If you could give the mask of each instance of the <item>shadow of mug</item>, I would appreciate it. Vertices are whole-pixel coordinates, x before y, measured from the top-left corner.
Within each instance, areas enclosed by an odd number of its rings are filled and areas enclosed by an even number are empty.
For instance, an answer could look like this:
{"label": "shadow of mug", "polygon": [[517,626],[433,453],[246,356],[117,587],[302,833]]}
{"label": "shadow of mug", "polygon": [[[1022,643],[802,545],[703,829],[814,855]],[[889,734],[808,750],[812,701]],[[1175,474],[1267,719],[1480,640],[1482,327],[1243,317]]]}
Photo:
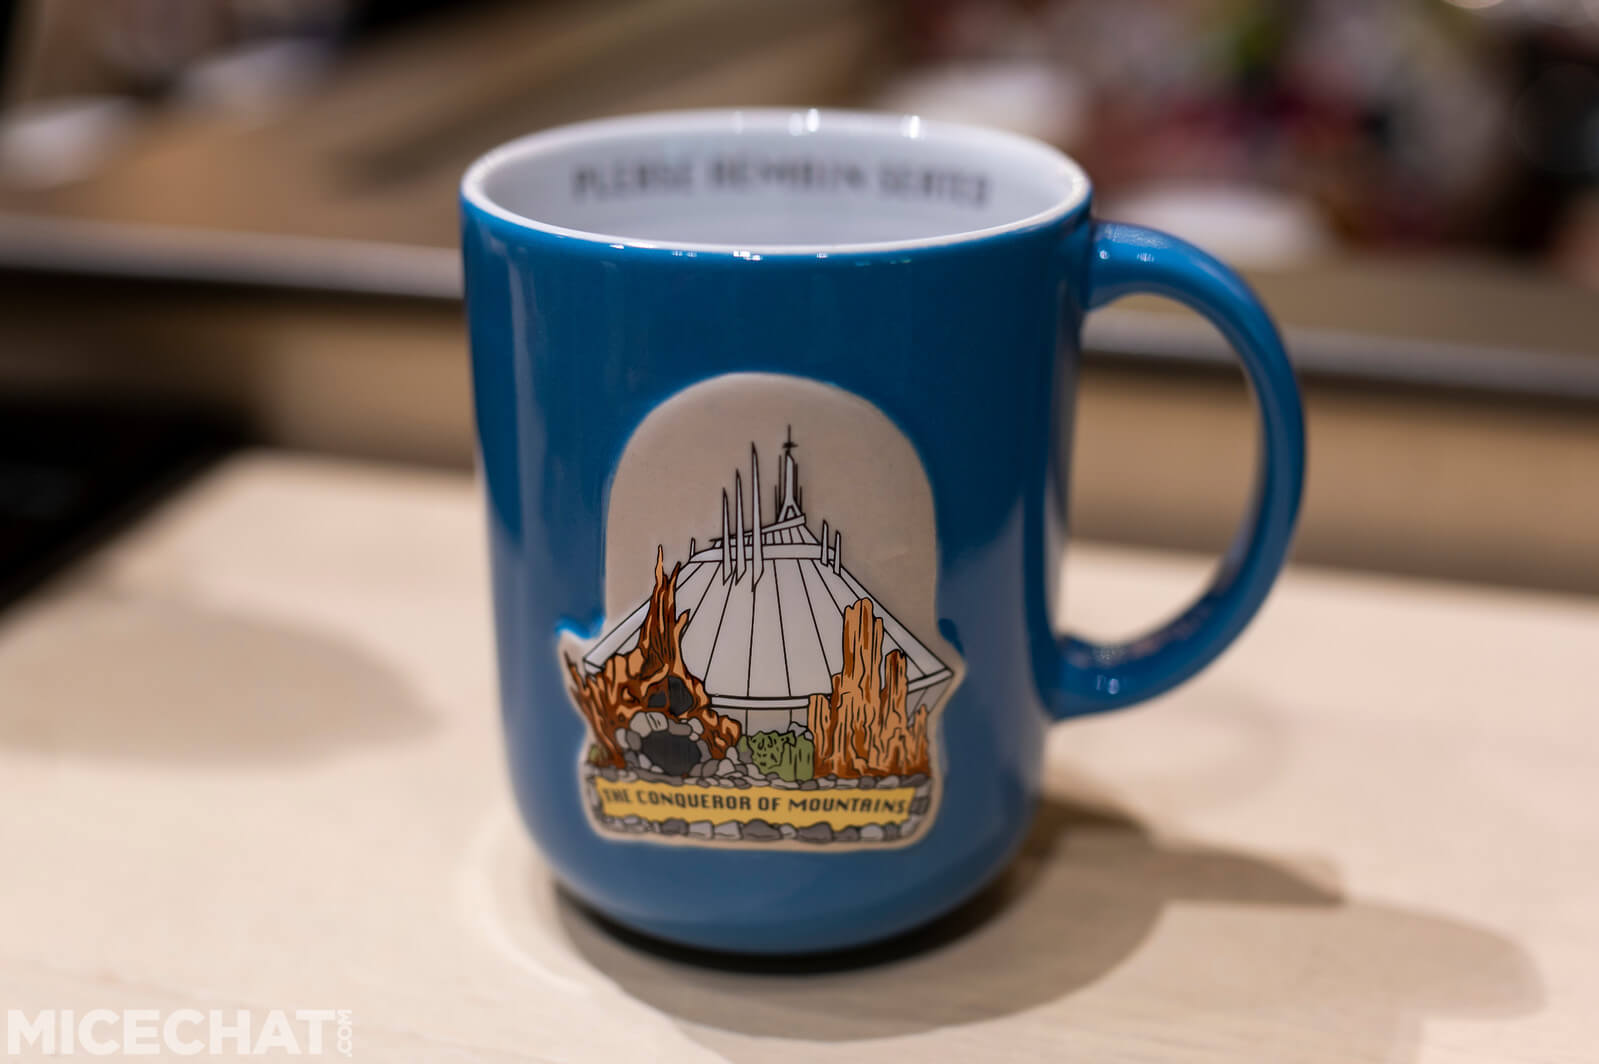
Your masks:
{"label": "shadow of mug", "polygon": [[29,692],[29,697],[0,697],[0,749],[111,761],[209,768],[221,763],[268,767],[325,759],[353,749],[421,739],[437,726],[431,714],[402,676],[370,652],[335,635],[175,599],[130,595],[89,587],[71,595],[32,602],[24,623],[0,629],[0,691]]}
{"label": "shadow of mug", "polygon": [[1164,842],[1126,815],[1053,798],[1044,802],[1019,857],[999,881],[960,910],[927,928],[878,945],[820,958],[755,959],[685,951],[625,932],[561,893],[552,911],[571,947],[631,998],[674,1018],[689,1037],[733,1060],[828,1060],[888,1040],[1015,1017],[1041,1052],[1090,1051],[1154,1042],[1162,1059],[1180,1059],[1190,1051],[1208,1059],[1412,1060],[1423,1020],[1437,1014],[1502,1017],[1534,1010],[1541,1000],[1541,980],[1524,950],[1496,934],[1445,917],[1345,898],[1328,871],[1225,850]]}

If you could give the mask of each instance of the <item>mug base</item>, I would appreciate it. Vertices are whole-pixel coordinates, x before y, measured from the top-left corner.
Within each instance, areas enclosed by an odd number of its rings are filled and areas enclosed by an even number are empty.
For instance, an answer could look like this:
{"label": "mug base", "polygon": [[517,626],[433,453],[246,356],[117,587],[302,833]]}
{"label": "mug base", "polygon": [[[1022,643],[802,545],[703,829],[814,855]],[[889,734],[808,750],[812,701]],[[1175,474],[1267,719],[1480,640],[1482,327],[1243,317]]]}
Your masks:
{"label": "mug base", "polygon": [[762,959],[805,958],[807,970],[822,971],[862,967],[932,950],[968,933],[998,914],[1011,901],[1009,883],[1020,838],[1003,845],[999,854],[973,860],[973,864],[992,869],[984,875],[935,894],[924,884],[906,885],[904,896],[819,923],[811,914],[796,914],[790,919],[739,925],[701,919],[690,922],[626,915],[586,899],[580,890],[557,877],[557,891],[583,919],[620,941],[647,952],[706,967],[759,968]]}

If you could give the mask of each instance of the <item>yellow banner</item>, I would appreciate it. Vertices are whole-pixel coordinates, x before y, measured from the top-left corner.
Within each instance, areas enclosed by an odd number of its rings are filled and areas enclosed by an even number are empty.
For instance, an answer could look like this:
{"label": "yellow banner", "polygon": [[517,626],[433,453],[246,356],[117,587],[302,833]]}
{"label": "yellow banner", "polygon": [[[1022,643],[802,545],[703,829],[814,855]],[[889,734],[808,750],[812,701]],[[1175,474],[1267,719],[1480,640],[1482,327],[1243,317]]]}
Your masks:
{"label": "yellow banner", "polygon": [[775,826],[786,823],[798,828],[824,822],[835,829],[902,822],[909,816],[916,788],[902,787],[879,789],[833,788],[817,790],[799,790],[757,785],[744,789],[672,784],[641,780],[623,783],[598,778],[594,781],[605,816],[621,818],[631,815],[658,822],[677,817],[690,822],[707,819],[712,822],[763,820]]}

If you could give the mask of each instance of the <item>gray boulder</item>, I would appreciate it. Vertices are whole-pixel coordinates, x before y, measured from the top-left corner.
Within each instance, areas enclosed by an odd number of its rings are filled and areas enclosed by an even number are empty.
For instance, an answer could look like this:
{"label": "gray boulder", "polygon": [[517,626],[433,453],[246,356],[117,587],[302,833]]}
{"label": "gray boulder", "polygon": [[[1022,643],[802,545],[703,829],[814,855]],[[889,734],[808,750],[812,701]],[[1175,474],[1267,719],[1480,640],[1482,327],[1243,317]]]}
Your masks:
{"label": "gray boulder", "polygon": [[809,842],[820,843],[831,842],[835,836],[830,825],[826,823],[816,823],[798,829],[796,834],[798,839]]}
{"label": "gray boulder", "polygon": [[664,731],[667,726],[667,719],[664,714],[656,711],[635,712],[629,723],[630,729],[638,733],[641,738],[657,731]]}

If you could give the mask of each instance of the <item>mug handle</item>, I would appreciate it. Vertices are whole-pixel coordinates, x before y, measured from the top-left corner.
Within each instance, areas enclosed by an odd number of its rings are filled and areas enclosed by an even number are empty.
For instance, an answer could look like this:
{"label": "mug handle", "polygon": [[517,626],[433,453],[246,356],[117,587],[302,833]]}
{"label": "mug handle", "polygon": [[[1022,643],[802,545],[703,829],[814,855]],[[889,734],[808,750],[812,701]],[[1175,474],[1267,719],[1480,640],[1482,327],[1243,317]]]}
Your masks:
{"label": "mug handle", "polygon": [[1053,639],[1053,682],[1046,683],[1046,703],[1054,718],[1063,719],[1125,707],[1153,697],[1185,681],[1213,660],[1237,637],[1259,608],[1285,561],[1301,499],[1306,457],[1301,397],[1280,336],[1261,302],[1237,274],[1207,253],[1171,235],[1133,225],[1096,222],[1089,271],[1087,309],[1092,310],[1132,293],[1168,296],[1200,313],[1218,328],[1242,361],[1258,410],[1262,428],[1259,466],[1250,510],[1206,591],[1178,616],[1149,635],[1127,643],[1102,645],[1068,635]]}

